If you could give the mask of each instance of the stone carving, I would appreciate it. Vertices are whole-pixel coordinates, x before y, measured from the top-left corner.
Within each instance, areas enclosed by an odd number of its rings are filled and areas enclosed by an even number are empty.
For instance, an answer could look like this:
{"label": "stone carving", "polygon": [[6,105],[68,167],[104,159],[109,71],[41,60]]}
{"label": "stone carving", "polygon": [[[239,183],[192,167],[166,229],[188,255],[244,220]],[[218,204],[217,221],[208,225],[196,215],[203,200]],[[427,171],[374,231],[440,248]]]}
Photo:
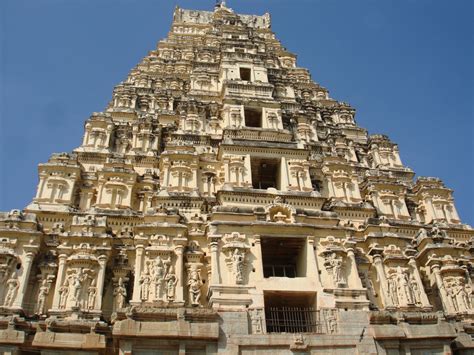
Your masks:
{"label": "stone carving", "polygon": [[41,282],[38,293],[36,308],[35,314],[41,315],[44,314],[45,308],[44,310],[45,306],[46,299],[49,293],[50,288],[50,284],[49,284],[47,279],[42,279]]}
{"label": "stone carving", "polygon": [[243,281],[243,274],[245,255],[242,251],[237,248],[235,248],[232,254],[232,268],[235,279],[236,284],[241,284]]}
{"label": "stone carving", "polygon": [[472,307],[471,303],[470,298],[472,291],[470,286],[466,284],[464,277],[445,277],[444,282],[445,288],[447,293],[450,304],[455,312],[465,312],[469,311]]}
{"label": "stone carving", "polygon": [[87,308],[88,309],[94,309],[95,307],[95,303],[97,290],[95,286],[95,280],[93,280],[91,285],[88,289]]}
{"label": "stone carving", "polygon": [[151,278],[148,272],[148,268],[143,275],[142,273],[141,279],[140,277],[141,291],[141,300],[144,301],[149,301],[150,292]]}
{"label": "stone carving", "polygon": [[249,315],[250,317],[252,334],[263,334],[264,332],[264,313],[263,309],[257,309],[257,308],[249,311]]}
{"label": "stone carving", "polygon": [[236,284],[240,284],[244,283],[244,279],[246,260],[245,262],[246,257],[249,247],[246,243],[246,236],[238,233],[232,233],[224,237],[225,244],[223,249],[226,254],[226,262],[231,272],[232,277],[232,281]]}
{"label": "stone carving", "polygon": [[189,301],[192,306],[200,306],[201,290],[203,283],[200,276],[200,272],[199,268],[195,265],[190,266],[188,282],[189,294]]}
{"label": "stone carving", "polygon": [[326,309],[325,311],[325,315],[327,330],[329,334],[336,334],[337,332],[338,321],[337,317],[338,313],[337,314],[337,309]]}
{"label": "stone carving", "polygon": [[[221,325],[230,341],[239,330],[232,322],[247,317],[252,335],[284,331],[284,336],[255,337],[252,350],[255,354],[278,344],[278,351],[310,352],[334,348],[335,337],[322,338],[289,332],[339,334],[347,352],[371,351],[376,327],[356,329],[362,322],[361,311],[383,309],[393,328],[401,326],[408,336],[394,340],[404,351],[417,342],[408,338],[424,334],[422,320],[413,328],[402,313],[445,312],[429,335],[435,338],[437,329],[449,331],[442,318],[453,324],[453,329],[469,331],[474,319],[472,293],[474,230],[460,221],[455,209],[451,191],[438,179],[420,178],[413,182],[414,172],[401,163],[397,145],[384,136],[370,135],[355,123],[355,109],[330,97],[327,90],[311,80],[310,72],[297,66],[296,57],[282,46],[271,30],[269,16],[238,15],[221,2],[215,11],[192,11],[177,8],[170,34],[115,89],[105,112],[95,113],[87,120],[82,144],[70,154],[57,154],[40,166],[37,195],[25,211],[0,212],[0,341],[15,341],[14,349],[42,352],[64,345],[64,352],[87,348],[104,352],[113,343],[120,354],[136,353],[143,336],[152,341],[149,331],[170,325],[158,322],[178,319],[179,329],[171,329],[166,343],[177,344],[187,328],[195,335],[206,333],[199,346],[219,344],[219,352],[232,353],[219,329]],[[436,345],[456,346],[455,334],[441,334]],[[341,321],[354,316],[354,323],[344,327]],[[273,306],[278,310],[272,314],[288,316],[270,320]],[[436,301],[436,291],[441,296],[442,310]],[[350,328],[350,336],[341,333]]]}
{"label": "stone carving", "polygon": [[344,269],[343,257],[334,252],[326,254],[325,259],[324,265],[328,271],[328,272],[332,277],[334,287],[343,287],[347,284],[343,273]]}
{"label": "stone carving", "polygon": [[7,280],[6,287],[7,285],[7,290],[6,295],[4,301],[4,306],[8,307],[12,306],[16,296],[19,286],[19,282],[17,278],[16,273],[12,273],[11,277]]}
{"label": "stone carving", "polygon": [[154,296],[155,300],[159,300],[161,298],[163,290],[165,274],[165,266],[162,259],[161,259],[159,255],[155,260],[154,263],[154,273],[153,277],[154,291]]}
{"label": "stone carving", "polygon": [[411,275],[409,281],[410,289],[413,296],[413,300],[416,305],[421,305],[421,291],[417,281],[414,275]]}
{"label": "stone carving", "polygon": [[69,293],[69,282],[67,279],[64,284],[60,287],[59,292],[60,296],[59,301],[59,308],[61,309],[65,309],[67,304],[67,301]]}
{"label": "stone carving", "polygon": [[114,297],[114,306],[115,310],[121,309],[124,308],[127,295],[127,291],[124,284],[123,279],[121,276],[118,280],[117,285],[114,289],[113,293]]}
{"label": "stone carving", "polygon": [[168,302],[172,302],[175,300],[175,296],[176,286],[178,282],[178,280],[175,274],[174,275],[174,271],[171,267],[170,271],[165,278],[166,284],[166,292],[167,300]]}
{"label": "stone carving", "polygon": [[402,307],[413,306],[421,303],[421,296],[419,287],[417,282],[413,275],[410,275],[407,269],[402,269],[402,267],[398,266],[396,268],[392,268],[388,270],[388,292],[391,299],[393,305]]}

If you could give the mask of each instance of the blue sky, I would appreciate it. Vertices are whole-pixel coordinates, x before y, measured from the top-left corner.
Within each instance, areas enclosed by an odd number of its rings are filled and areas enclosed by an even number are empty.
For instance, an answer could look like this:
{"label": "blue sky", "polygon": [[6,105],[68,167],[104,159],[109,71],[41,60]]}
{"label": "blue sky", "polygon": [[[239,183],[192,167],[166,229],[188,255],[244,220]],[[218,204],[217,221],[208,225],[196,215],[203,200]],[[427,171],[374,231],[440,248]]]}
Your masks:
{"label": "blue sky", "polygon": [[[242,13],[271,13],[273,29],[285,47],[298,55],[298,64],[310,69],[314,80],[329,89],[332,97],[351,103],[357,110],[356,121],[372,133],[383,133],[399,144],[403,162],[422,176],[436,176],[442,178],[447,186],[455,190],[456,206],[464,222],[474,225],[474,139],[474,60],[473,56],[474,30],[473,26],[474,2],[470,0],[443,1],[436,0],[229,0],[227,5]],[[38,180],[37,163],[46,162],[52,152],[70,151],[81,143],[84,122],[92,112],[103,110],[111,96],[113,86],[125,78],[129,70],[166,35],[170,26],[174,6],[211,10],[215,0],[0,0],[0,210],[25,207],[34,196]]]}

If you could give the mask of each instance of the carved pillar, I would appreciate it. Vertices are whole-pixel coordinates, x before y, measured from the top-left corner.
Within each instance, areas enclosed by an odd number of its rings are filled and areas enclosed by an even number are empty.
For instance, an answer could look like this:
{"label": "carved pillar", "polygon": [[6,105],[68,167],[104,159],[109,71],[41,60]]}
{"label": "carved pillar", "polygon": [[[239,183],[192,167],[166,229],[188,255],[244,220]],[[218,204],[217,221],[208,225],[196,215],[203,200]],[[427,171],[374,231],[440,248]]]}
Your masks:
{"label": "carved pillar", "polygon": [[413,257],[409,259],[409,264],[412,268],[413,275],[418,285],[420,292],[420,300],[423,308],[431,309],[432,307],[430,304],[427,296],[424,289],[423,284],[415,259]]}
{"label": "carved pillar", "polygon": [[175,248],[175,253],[177,257],[176,264],[176,275],[177,279],[176,290],[176,302],[184,302],[184,286],[183,277],[184,279],[183,270],[183,254],[184,246],[182,245],[177,245]]}
{"label": "carved pillar", "polygon": [[264,277],[263,268],[263,260],[261,248],[261,239],[260,235],[254,235],[255,250],[256,262],[255,268],[256,274],[256,279],[261,281]]}
{"label": "carved pillar", "polygon": [[456,311],[452,305],[450,301],[449,303],[447,292],[444,286],[444,285],[440,272],[440,265],[438,264],[434,264],[431,268],[432,271],[435,276],[435,279],[437,287],[439,291],[441,300],[444,308],[446,312],[451,313],[455,313]]}
{"label": "carved pillar", "polygon": [[210,243],[211,259],[211,280],[210,284],[215,285],[220,284],[220,272],[218,256],[219,252],[218,242],[219,241],[215,240]]}
{"label": "carved pillar", "polygon": [[381,255],[373,255],[373,259],[374,263],[377,273],[380,285],[382,298],[384,304],[384,308],[394,307],[390,296],[388,293],[387,286],[387,281],[385,273]]}
{"label": "carved pillar", "polygon": [[319,287],[322,287],[321,284],[317,262],[314,250],[314,237],[308,235],[307,240],[306,248],[307,272],[307,277],[311,277],[315,280]]}
{"label": "carved pillar", "polygon": [[347,251],[347,256],[349,257],[351,265],[351,270],[352,280],[354,281],[355,287],[356,288],[363,288],[363,287],[358,271],[354,250],[353,248],[348,248]]}
{"label": "carved pillar", "polygon": [[23,261],[23,272],[19,281],[19,285],[15,300],[12,306],[14,308],[21,308],[22,306],[28,283],[30,273],[32,264],[35,254],[36,253],[29,251],[31,252],[27,252]]}
{"label": "carved pillar", "polygon": [[140,244],[141,245],[136,245],[135,267],[134,284],[133,289],[132,302],[140,303],[141,302],[140,295],[140,279],[142,271],[143,260],[144,250],[144,246]]}
{"label": "carved pillar", "polygon": [[62,254],[58,257],[59,261],[58,268],[58,272],[55,287],[52,308],[53,310],[57,310],[59,307],[60,296],[60,292],[59,291],[64,281],[64,277],[66,264],[67,255],[63,254]]}
{"label": "carved pillar", "polygon": [[97,278],[97,294],[95,302],[95,309],[97,310],[101,310],[102,304],[103,292],[105,276],[107,260],[107,256],[105,255],[101,255],[98,260],[99,264],[99,270]]}

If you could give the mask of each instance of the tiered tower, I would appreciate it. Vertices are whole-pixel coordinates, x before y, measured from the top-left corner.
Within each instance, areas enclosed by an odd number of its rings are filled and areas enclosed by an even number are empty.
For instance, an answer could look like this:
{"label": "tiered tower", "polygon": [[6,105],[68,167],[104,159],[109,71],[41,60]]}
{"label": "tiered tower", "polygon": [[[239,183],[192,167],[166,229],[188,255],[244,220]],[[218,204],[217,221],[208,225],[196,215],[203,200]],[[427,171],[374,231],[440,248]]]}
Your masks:
{"label": "tiered tower", "polygon": [[86,122],[82,145],[70,153],[53,154],[47,163],[40,164],[37,195],[25,210],[0,214],[0,323],[0,353],[68,353],[181,354],[320,353],[448,353],[473,349],[474,319],[472,253],[474,231],[458,219],[451,192],[438,178],[418,178],[401,162],[397,145],[384,135],[370,135],[354,122],[355,111],[349,104],[332,99],[326,89],[313,82],[308,71],[296,65],[296,56],[284,49],[271,30],[269,16],[238,15],[221,2],[212,12],[175,9],[171,31],[113,91],[113,97],[104,112],[93,113]]}

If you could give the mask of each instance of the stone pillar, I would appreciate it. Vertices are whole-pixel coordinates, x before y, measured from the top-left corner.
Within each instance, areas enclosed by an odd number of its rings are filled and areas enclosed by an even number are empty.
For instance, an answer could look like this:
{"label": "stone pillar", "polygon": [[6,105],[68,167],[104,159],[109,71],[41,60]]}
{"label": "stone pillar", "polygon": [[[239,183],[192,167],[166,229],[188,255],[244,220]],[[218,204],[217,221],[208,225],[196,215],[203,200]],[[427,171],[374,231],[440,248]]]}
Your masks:
{"label": "stone pillar", "polygon": [[352,278],[350,279],[354,282],[355,288],[363,289],[361,288],[363,288],[361,280],[358,271],[354,250],[353,248],[348,248],[347,251],[347,255],[350,260],[351,266],[351,272]]}
{"label": "stone pillar", "polygon": [[431,266],[431,270],[435,276],[435,279],[437,287],[439,291],[441,300],[444,308],[446,312],[451,313],[456,313],[456,312],[450,301],[448,299],[447,291],[446,291],[440,272],[440,264],[436,264]]}
{"label": "stone pillar", "polygon": [[418,285],[420,292],[420,298],[422,306],[422,308],[428,309],[432,309],[432,307],[430,304],[427,296],[424,289],[423,284],[415,259],[411,257],[408,264],[412,267],[413,273],[413,275]]}
{"label": "stone pillar", "polygon": [[282,156],[280,162],[280,190],[284,191],[288,191],[288,188],[290,184],[290,179],[288,169],[288,165],[285,157]]}
{"label": "stone pillar", "polygon": [[183,256],[184,246],[182,245],[178,245],[176,246],[175,247],[175,253],[177,257],[176,264],[176,275],[177,279],[176,290],[176,297],[175,301],[178,302],[184,302],[184,282],[183,277],[184,279],[183,266]]}
{"label": "stone pillar", "polygon": [[140,279],[142,271],[143,261],[144,250],[144,246],[140,244],[141,245],[136,245],[135,266],[134,284],[133,289],[132,302],[136,303],[140,303],[141,302],[140,293]]}
{"label": "stone pillar", "polygon": [[22,306],[27,287],[32,264],[35,254],[33,251],[27,252],[23,261],[23,271],[21,276],[19,280],[19,285],[16,296],[15,300],[12,305],[12,308],[22,308]]}
{"label": "stone pillar", "polygon": [[334,187],[332,177],[328,176],[327,179],[327,184],[329,192],[329,197],[336,197],[336,193]]}
{"label": "stone pillar", "polygon": [[378,278],[380,282],[381,291],[382,299],[384,304],[384,308],[394,307],[391,299],[388,293],[387,286],[387,281],[385,273],[381,255],[378,255],[378,254],[373,256],[373,261],[377,272]]}
{"label": "stone pillar", "polygon": [[306,278],[307,277],[309,277],[315,280],[318,286],[318,287],[322,287],[319,275],[319,271],[315,254],[314,245],[314,237],[312,236],[307,236],[306,250],[307,272]]}
{"label": "stone pillar", "polygon": [[66,263],[67,255],[63,254],[62,254],[57,258],[59,259],[58,272],[55,287],[53,300],[52,307],[53,310],[57,310],[59,307],[60,295],[59,291],[64,281],[64,276],[66,267]]}
{"label": "stone pillar", "polygon": [[255,266],[256,278],[257,280],[261,280],[264,278],[263,265],[263,260],[261,248],[261,239],[260,235],[254,235],[255,251],[256,262]]}
{"label": "stone pillar", "polygon": [[106,255],[102,255],[98,257],[99,266],[99,270],[97,278],[97,284],[96,286],[97,290],[95,304],[95,309],[97,310],[101,310],[102,306],[103,291],[104,285],[105,276],[107,260],[107,256]]}
{"label": "stone pillar", "polygon": [[245,155],[244,164],[245,169],[244,170],[243,177],[242,186],[246,186],[247,183],[251,185],[253,184],[252,178],[251,165],[251,158],[249,154]]}
{"label": "stone pillar", "polygon": [[218,242],[219,241],[215,240],[210,243],[211,259],[211,280],[210,284],[215,285],[220,284],[220,276],[219,259],[218,261],[219,255],[219,251]]}

